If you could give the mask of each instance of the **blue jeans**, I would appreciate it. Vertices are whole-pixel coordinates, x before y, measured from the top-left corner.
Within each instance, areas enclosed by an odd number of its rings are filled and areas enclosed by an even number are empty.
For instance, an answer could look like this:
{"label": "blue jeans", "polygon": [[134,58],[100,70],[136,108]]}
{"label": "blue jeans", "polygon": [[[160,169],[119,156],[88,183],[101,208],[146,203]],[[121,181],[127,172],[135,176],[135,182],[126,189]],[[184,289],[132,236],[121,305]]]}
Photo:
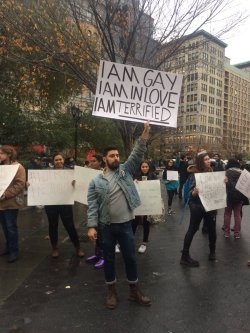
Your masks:
{"label": "blue jeans", "polygon": [[6,240],[6,252],[10,255],[17,256],[19,252],[18,243],[18,237],[17,220],[18,210],[16,209],[12,209],[8,210],[4,210],[0,211],[0,220]]}
{"label": "blue jeans", "polygon": [[113,284],[116,282],[115,259],[115,247],[117,242],[119,243],[121,252],[125,263],[125,267],[126,271],[127,279],[130,284],[134,284],[138,282],[136,259],[135,252],[134,235],[132,230],[131,221],[123,223],[103,224],[99,223],[98,228],[98,236],[99,244],[103,251],[104,255],[104,269],[105,279],[107,284]]}

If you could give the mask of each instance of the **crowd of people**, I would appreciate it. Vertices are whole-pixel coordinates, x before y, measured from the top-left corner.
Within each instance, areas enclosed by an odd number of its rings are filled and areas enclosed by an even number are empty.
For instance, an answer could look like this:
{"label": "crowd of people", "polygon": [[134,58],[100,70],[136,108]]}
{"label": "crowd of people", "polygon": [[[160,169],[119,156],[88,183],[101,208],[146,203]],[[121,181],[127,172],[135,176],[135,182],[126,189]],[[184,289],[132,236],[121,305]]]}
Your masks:
{"label": "crowd of people", "polygon": [[[150,234],[150,224],[148,215],[134,217],[134,209],[141,204],[135,183],[142,181],[149,181],[159,179],[152,161],[143,159],[147,149],[146,145],[150,130],[150,126],[147,122],[141,135],[126,162],[121,165],[119,152],[116,146],[107,147],[102,155],[95,154],[86,167],[103,171],[90,182],[88,193],[88,236],[90,240],[94,241],[93,254],[86,258],[86,262],[93,263],[95,269],[103,268],[107,288],[106,307],[110,309],[116,308],[118,304],[118,297],[116,287],[115,253],[118,244],[124,261],[126,274],[129,287],[129,300],[134,301],[142,305],[151,305],[151,300],[141,290],[138,285],[138,278],[135,245],[135,234],[140,223],[143,228],[143,237],[137,252],[141,254],[146,253]],[[199,267],[199,262],[191,257],[190,250],[193,239],[203,219],[202,231],[208,234],[209,252],[208,261],[216,261],[216,224],[217,210],[206,211],[199,197],[199,189],[196,184],[195,173],[225,171],[225,180],[227,196],[227,206],[224,213],[224,219],[222,227],[225,239],[229,239],[231,231],[236,240],[240,239],[242,212],[242,206],[249,203],[247,198],[235,188],[243,167],[238,158],[230,158],[226,164],[221,161],[219,154],[214,154],[212,160],[206,151],[202,150],[191,158],[181,154],[175,159],[166,160],[162,176],[162,184],[166,187],[167,203],[167,215],[170,216],[176,213],[172,207],[175,195],[182,201],[184,197],[190,209],[190,220],[187,232],[184,238],[180,264],[189,267]],[[5,251],[0,255],[7,255],[7,262],[12,263],[18,259],[19,254],[17,218],[19,209],[24,206],[24,189],[32,185],[26,179],[27,169],[41,169],[41,159],[34,158],[26,170],[23,166],[16,161],[16,152],[12,146],[0,146],[0,159],[1,165],[11,165],[18,164],[18,170],[12,181],[0,198],[0,220],[6,241]],[[82,258],[85,254],[81,248],[73,217],[73,210],[72,205],[45,205],[45,210],[48,221],[49,237],[52,249],[51,256],[54,260],[59,257],[58,240],[58,223],[60,218],[74,247],[76,256]],[[64,160],[62,153],[56,152],[52,159],[51,171],[68,168],[74,168],[75,160]],[[178,180],[170,177],[171,171],[178,171]],[[234,226],[230,225],[232,212],[234,215]],[[72,186],[76,186],[73,180]]]}

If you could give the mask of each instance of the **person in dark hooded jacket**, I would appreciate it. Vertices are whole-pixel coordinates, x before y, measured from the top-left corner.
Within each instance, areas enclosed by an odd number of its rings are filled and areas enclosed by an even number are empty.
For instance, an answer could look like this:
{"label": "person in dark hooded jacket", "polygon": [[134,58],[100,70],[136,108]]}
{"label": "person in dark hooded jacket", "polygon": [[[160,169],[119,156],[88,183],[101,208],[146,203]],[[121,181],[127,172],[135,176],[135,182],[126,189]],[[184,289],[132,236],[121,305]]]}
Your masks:
{"label": "person in dark hooded jacket", "polygon": [[210,250],[209,259],[211,262],[216,260],[215,252],[216,244],[216,211],[212,211],[206,212],[204,206],[203,206],[199,197],[199,188],[196,188],[195,173],[212,172],[212,169],[210,165],[210,158],[206,152],[202,152],[197,155],[195,165],[190,165],[188,168],[188,172],[190,173],[189,180],[189,194],[190,222],[189,227],[184,239],[184,242],[180,264],[191,267],[195,267],[199,266],[199,262],[191,258],[189,251],[193,238],[198,229],[201,222],[203,218],[206,220],[208,228],[209,246]]}
{"label": "person in dark hooded jacket", "polygon": [[236,159],[232,158],[228,160],[226,173],[227,181],[226,185],[227,195],[227,206],[224,213],[224,234],[225,238],[230,238],[230,225],[232,212],[234,212],[234,216],[235,224],[233,229],[234,233],[234,238],[236,239],[240,238],[241,222],[241,212],[243,203],[245,199],[245,196],[235,188],[237,182],[241,174],[240,163]]}

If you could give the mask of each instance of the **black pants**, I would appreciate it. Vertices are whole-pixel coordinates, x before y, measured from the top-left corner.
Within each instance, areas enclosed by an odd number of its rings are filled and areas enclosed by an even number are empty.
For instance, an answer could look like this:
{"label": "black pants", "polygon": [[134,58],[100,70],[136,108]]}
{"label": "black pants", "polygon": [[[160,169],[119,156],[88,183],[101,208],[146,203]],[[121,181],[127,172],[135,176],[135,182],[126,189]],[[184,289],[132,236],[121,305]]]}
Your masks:
{"label": "black pants", "polygon": [[183,253],[188,253],[194,236],[198,229],[203,217],[206,222],[207,227],[208,231],[209,243],[210,252],[215,254],[216,242],[216,215],[215,211],[206,212],[203,206],[198,204],[191,204],[189,205],[190,209],[190,215],[191,213],[189,227],[184,239],[184,244]]}
{"label": "black pants", "polygon": [[175,191],[177,190],[167,190],[168,196],[168,208],[171,208],[174,195],[175,195]]}
{"label": "black pants", "polygon": [[132,221],[132,225],[133,233],[135,234],[137,227],[141,220],[142,218],[143,226],[143,242],[148,242],[148,240],[150,229],[150,224],[148,220],[147,221],[147,216],[136,216],[134,220]]}
{"label": "black pants", "polygon": [[73,210],[71,205],[52,205],[50,206],[45,206],[45,210],[48,218],[49,226],[49,235],[52,246],[52,247],[56,248],[57,247],[58,237],[58,229],[59,217],[60,217],[65,228],[72,242],[76,248],[76,249],[80,249],[80,245],[78,235],[74,225],[73,216]]}
{"label": "black pants", "polygon": [[186,180],[180,180],[178,192],[179,192],[179,198],[182,198],[182,194],[184,183],[185,185]]}

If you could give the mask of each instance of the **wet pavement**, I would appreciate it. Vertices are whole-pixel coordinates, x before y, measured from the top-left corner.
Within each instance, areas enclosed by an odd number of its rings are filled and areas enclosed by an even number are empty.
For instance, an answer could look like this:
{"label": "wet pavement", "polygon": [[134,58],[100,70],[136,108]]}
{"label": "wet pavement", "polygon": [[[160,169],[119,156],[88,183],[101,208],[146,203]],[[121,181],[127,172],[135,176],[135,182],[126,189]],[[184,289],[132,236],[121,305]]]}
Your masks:
{"label": "wet pavement", "polygon": [[[180,266],[179,261],[184,236],[188,226],[189,211],[187,210],[183,224],[178,224],[178,215],[167,217],[167,222],[151,226],[150,241],[146,253],[138,256],[138,267],[141,289],[152,298],[152,307],[143,307],[127,301],[128,291],[121,254],[117,254],[117,269],[119,304],[117,310],[106,310],[103,304],[106,292],[102,270],[97,271],[85,261],[74,256],[74,249],[62,228],[60,230],[60,256],[57,260],[49,258],[50,245],[47,239],[47,221],[43,210],[29,208],[20,212],[19,220],[21,259],[13,264],[6,264],[6,257],[0,257],[0,333],[16,332],[21,333],[98,332],[122,332],[197,333],[250,333],[250,269],[247,265],[247,261],[250,257],[250,227],[249,222],[250,206],[243,208],[242,239],[224,239],[221,229],[223,218],[221,210],[217,219],[217,250],[218,262],[208,262],[208,239],[199,231],[195,236],[191,249],[192,256],[200,262],[200,268],[188,268]],[[82,206],[78,205],[75,211],[77,225],[84,220],[85,213]],[[92,254],[94,247],[91,242],[82,242],[82,246],[87,254]],[[139,228],[136,237],[138,247],[142,236],[142,228]],[[175,198],[175,208],[179,213],[180,207],[179,200]],[[1,247],[3,240],[0,232]]]}

